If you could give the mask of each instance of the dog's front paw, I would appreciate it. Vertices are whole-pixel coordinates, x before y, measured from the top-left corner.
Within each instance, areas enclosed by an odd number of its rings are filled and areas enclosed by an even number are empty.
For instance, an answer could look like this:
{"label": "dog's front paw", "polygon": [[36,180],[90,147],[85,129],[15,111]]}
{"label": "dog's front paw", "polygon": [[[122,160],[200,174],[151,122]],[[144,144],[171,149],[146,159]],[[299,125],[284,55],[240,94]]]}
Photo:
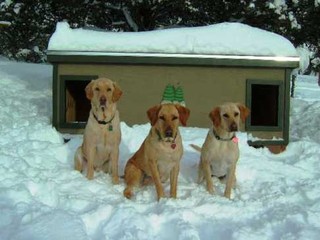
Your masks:
{"label": "dog's front paw", "polygon": [[119,177],[118,176],[114,176],[112,179],[112,183],[115,184],[119,184]]}
{"label": "dog's front paw", "polygon": [[176,189],[172,190],[174,189],[170,189],[170,198],[172,198],[176,199],[177,197],[177,190]]}
{"label": "dog's front paw", "polygon": [[88,180],[92,180],[94,177],[94,170],[93,166],[88,166],[87,170],[87,174],[86,175]]}
{"label": "dog's front paw", "polygon": [[162,192],[160,192],[157,196],[157,201],[160,201],[161,198],[165,198],[166,197],[164,193]]}
{"label": "dog's front paw", "polygon": [[171,192],[170,197],[176,199],[177,198],[177,194],[176,193],[172,193]]}
{"label": "dog's front paw", "polygon": [[87,174],[87,178],[88,180],[92,180],[94,176],[94,174]]}
{"label": "dog's front paw", "polygon": [[231,199],[231,191],[225,191],[224,196],[225,197],[229,199]]}
{"label": "dog's front paw", "polygon": [[212,196],[214,194],[214,190],[213,187],[208,187],[207,190]]}

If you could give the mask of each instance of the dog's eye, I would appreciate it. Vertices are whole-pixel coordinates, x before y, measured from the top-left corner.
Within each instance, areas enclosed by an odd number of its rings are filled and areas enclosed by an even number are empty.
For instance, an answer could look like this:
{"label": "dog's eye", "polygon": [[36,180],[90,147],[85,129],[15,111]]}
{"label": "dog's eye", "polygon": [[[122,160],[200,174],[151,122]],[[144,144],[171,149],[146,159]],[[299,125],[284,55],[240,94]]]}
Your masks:
{"label": "dog's eye", "polygon": [[158,118],[164,121],[165,120],[164,116],[161,116]]}
{"label": "dog's eye", "polygon": [[179,118],[177,116],[173,116],[172,119],[172,121],[177,120]]}
{"label": "dog's eye", "polygon": [[240,114],[237,112],[233,115],[236,117]]}
{"label": "dog's eye", "polygon": [[111,88],[109,88],[108,87],[107,92],[110,92],[111,90]]}
{"label": "dog's eye", "polygon": [[228,118],[229,118],[229,115],[227,114],[223,114],[223,117]]}
{"label": "dog's eye", "polygon": [[97,87],[96,86],[95,91],[100,91],[99,87]]}

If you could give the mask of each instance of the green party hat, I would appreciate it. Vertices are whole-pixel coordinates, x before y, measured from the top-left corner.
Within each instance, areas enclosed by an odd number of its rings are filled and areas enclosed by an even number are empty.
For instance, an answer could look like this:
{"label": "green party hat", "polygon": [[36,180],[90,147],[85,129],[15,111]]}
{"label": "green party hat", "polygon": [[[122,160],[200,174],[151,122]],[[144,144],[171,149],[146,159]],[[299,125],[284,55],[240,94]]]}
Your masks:
{"label": "green party hat", "polygon": [[182,87],[178,85],[175,90],[174,103],[179,104],[183,106],[186,106],[184,98],[184,95]]}
{"label": "green party hat", "polygon": [[173,85],[172,84],[168,84],[165,88],[162,96],[161,104],[169,103],[173,103],[175,95],[175,89]]}

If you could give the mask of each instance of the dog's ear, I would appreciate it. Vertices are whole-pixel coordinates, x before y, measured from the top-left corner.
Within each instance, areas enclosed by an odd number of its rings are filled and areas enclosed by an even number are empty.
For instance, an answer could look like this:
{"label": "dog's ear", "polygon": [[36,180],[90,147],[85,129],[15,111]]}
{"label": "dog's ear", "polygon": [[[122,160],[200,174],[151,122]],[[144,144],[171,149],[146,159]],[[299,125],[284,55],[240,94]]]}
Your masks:
{"label": "dog's ear", "polygon": [[113,97],[112,95],[112,100],[113,102],[117,102],[120,98],[122,94],[122,91],[117,84],[113,83],[114,88]]}
{"label": "dog's ear", "polygon": [[91,80],[89,84],[88,83],[85,89],[86,96],[90,101],[93,97],[93,89],[92,89],[94,82],[94,80]]}
{"label": "dog's ear", "polygon": [[239,103],[240,104],[237,104],[238,107],[240,111],[240,117],[243,123],[244,121],[245,123],[245,119],[249,116],[250,112],[250,109],[248,108],[244,105]]}
{"label": "dog's ear", "polygon": [[175,105],[175,106],[177,109],[179,113],[179,119],[182,125],[182,126],[186,126],[188,118],[189,118],[190,114],[190,110],[187,108],[181,105],[177,105],[179,104]]}
{"label": "dog's ear", "polygon": [[209,117],[212,121],[215,127],[219,127],[221,124],[220,109],[221,108],[217,107],[215,108],[209,113]]}
{"label": "dog's ear", "polygon": [[158,117],[159,110],[161,109],[161,105],[157,105],[153,107],[148,110],[147,113],[149,119],[152,126],[154,126],[157,121]]}

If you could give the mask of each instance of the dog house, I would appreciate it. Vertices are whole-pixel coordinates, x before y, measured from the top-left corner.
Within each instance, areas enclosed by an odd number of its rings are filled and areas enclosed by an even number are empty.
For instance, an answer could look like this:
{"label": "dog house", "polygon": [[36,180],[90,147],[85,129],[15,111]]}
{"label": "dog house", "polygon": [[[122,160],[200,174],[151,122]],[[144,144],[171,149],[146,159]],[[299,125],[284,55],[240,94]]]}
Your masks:
{"label": "dog house", "polygon": [[299,66],[299,59],[293,46],[288,40],[276,34],[242,24],[236,23],[224,23],[203,27],[161,30],[139,33],[115,33],[84,29],[71,29],[67,23],[59,23],[55,32],[50,39],[48,50],[48,61],[53,64],[53,124],[60,132],[81,132],[85,125],[91,105],[85,96],[84,88],[91,80],[103,75],[117,82],[123,91],[123,95],[118,104],[121,120],[130,125],[148,123],[146,112],[148,108],[160,102],[163,91],[167,84],[179,85],[183,88],[186,105],[192,111],[187,126],[198,127],[210,127],[211,123],[208,114],[216,106],[224,102],[240,102],[246,104],[252,111],[243,128],[249,135],[249,144],[256,146],[286,146],[289,140],[289,120],[291,71]]}

